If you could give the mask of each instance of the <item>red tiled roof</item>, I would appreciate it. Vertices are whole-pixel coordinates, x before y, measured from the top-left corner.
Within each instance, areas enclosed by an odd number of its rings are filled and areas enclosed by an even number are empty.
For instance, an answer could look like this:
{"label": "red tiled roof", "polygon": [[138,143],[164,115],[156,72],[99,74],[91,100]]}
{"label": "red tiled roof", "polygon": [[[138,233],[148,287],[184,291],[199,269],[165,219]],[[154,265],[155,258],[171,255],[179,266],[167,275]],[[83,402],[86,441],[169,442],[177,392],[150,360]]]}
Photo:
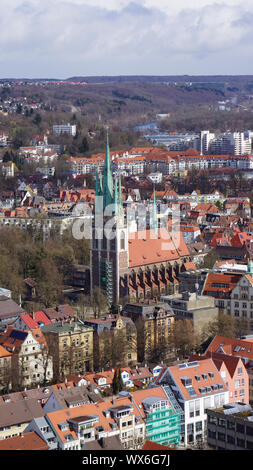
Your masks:
{"label": "red tiled roof", "polygon": [[152,451],[152,450],[156,451],[171,450],[175,450],[174,448],[159,444],[158,443],[147,440],[142,448],[142,450],[148,451]]}
{"label": "red tiled roof", "polygon": [[201,356],[195,355],[190,356],[189,361],[200,360],[211,358],[213,361],[217,369],[220,371],[221,367],[224,362],[229,373],[231,378],[233,378],[234,374],[237,369],[239,363],[242,363],[242,364],[244,368],[244,365],[242,361],[240,357],[229,355],[223,353],[219,353],[210,351],[206,351],[206,353],[205,354]]}
{"label": "red tiled roof", "polygon": [[239,357],[246,358],[249,360],[253,360],[253,345],[251,341],[247,341],[247,339],[243,339],[231,338],[217,335],[212,341],[208,347],[205,353],[210,352],[223,352],[226,354]]}
{"label": "red tiled roof", "polygon": [[229,294],[234,289],[241,278],[242,274],[219,273],[209,273],[207,276],[206,281],[204,286],[203,295],[211,295],[210,292],[215,296],[216,293],[220,293]]}
{"label": "red tiled roof", "polygon": [[[181,257],[189,255],[189,251],[183,237],[182,232],[173,232],[173,238],[164,238],[165,232],[159,229],[157,236],[153,230],[148,230],[145,232],[139,232],[134,239],[129,238],[129,265],[130,267],[150,264],[170,260],[175,260]],[[170,237],[170,232],[166,232],[166,236]]]}
{"label": "red tiled roof", "polygon": [[0,440],[0,450],[9,450],[7,451],[14,450],[48,450],[50,449],[46,442],[35,432],[31,431],[33,432],[28,432],[20,436],[17,436]]}
{"label": "red tiled roof", "polygon": [[20,317],[25,323],[29,329],[32,329],[40,327],[41,324],[47,325],[51,324],[51,322],[47,316],[43,311],[39,311],[32,313],[23,315]]}
{"label": "red tiled roof", "polygon": [[[185,400],[192,398],[188,390],[184,385],[181,379],[186,376],[192,380],[192,386],[195,391],[197,397],[203,396],[199,389],[205,387],[213,385],[222,384],[223,386],[223,391],[227,391],[227,388],[216,367],[212,359],[205,359],[198,361],[196,361],[196,365],[189,366],[190,363],[187,363],[189,367],[181,368],[182,364],[177,365],[169,367],[169,369],[181,392]],[[208,395],[214,393],[218,393],[211,390],[211,391],[205,393]],[[201,375],[206,374],[206,379]],[[198,381],[196,377],[197,376],[201,377]],[[209,374],[209,372],[213,374],[212,378]]]}

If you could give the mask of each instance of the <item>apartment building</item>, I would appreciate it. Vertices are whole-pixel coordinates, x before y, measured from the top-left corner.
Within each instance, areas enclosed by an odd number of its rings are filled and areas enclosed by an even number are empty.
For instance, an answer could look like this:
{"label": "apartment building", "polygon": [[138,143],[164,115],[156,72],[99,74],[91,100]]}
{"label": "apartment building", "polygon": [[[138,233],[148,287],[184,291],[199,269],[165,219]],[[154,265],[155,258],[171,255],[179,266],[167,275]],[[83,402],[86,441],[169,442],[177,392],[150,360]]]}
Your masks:
{"label": "apartment building", "polygon": [[202,295],[212,297],[215,299],[215,306],[219,309],[219,313],[226,314],[230,314],[231,295],[233,290],[242,277],[242,273],[226,272],[211,272],[207,274],[202,291]]}
{"label": "apartment building", "polygon": [[131,319],[135,324],[137,332],[137,357],[139,362],[154,359],[155,354],[160,351],[161,354],[165,349],[169,355],[170,346],[169,342],[170,334],[174,321],[174,313],[170,306],[163,302],[158,303],[149,301],[151,302],[141,303],[126,304],[121,314]]}
{"label": "apartment building", "polygon": [[67,134],[73,136],[77,135],[76,134],[76,125],[71,125],[68,123],[69,124],[53,125],[53,133],[58,135],[63,134]]}
{"label": "apartment building", "polygon": [[83,374],[85,371],[92,370],[93,366],[93,331],[90,327],[84,326],[82,322],[69,320],[68,322],[62,322],[62,321],[43,326],[41,329],[46,338],[50,354],[53,356],[53,366],[54,378],[58,380],[65,377],[68,374]]}
{"label": "apartment building", "polygon": [[163,385],[166,389],[174,398],[183,411],[183,419],[181,423],[181,444],[186,447],[206,440],[206,432],[207,408],[218,408],[229,402],[229,392],[227,387],[212,359],[205,359],[203,360],[190,362],[168,367],[162,372],[156,381],[157,384]]}
{"label": "apartment building", "polygon": [[132,392],[132,396],[134,401],[137,405],[142,414],[146,427],[146,440],[148,440],[162,445],[177,446],[180,442],[181,418],[181,409],[175,409],[166,392],[164,387],[160,386],[151,386],[146,389]]}
{"label": "apartment building", "polygon": [[[253,344],[251,336],[247,337],[247,335],[244,339],[230,338],[226,337],[217,335],[212,341],[205,352],[205,353],[220,353],[241,358],[246,368],[248,375],[249,404],[253,404]],[[242,391],[245,390],[245,380],[244,383],[241,379],[245,379],[243,371],[245,370],[240,368],[240,370],[238,370],[237,385],[235,388],[239,389],[236,397],[234,398],[242,398],[246,395],[247,391]]]}
{"label": "apartment building", "polygon": [[35,418],[39,418],[44,416],[43,410],[41,406],[36,399],[25,399],[14,402],[12,402],[9,396],[5,396],[5,403],[0,405],[0,440],[18,436],[22,435],[24,431],[31,421]]}
{"label": "apartment building", "polygon": [[8,328],[0,338],[1,346],[7,351],[11,353],[11,381],[12,387],[16,387],[21,388],[50,381],[53,377],[53,363],[52,358],[48,350],[43,336],[39,330],[29,331],[24,331],[13,328]]}
{"label": "apartment building", "polygon": [[231,316],[238,318],[243,319],[248,322],[251,331],[253,331],[253,279],[252,275],[253,271],[253,263],[251,260],[248,265],[248,273],[241,276],[237,284],[231,292],[230,311]]}
{"label": "apartment building", "polygon": [[138,449],[143,445],[145,437],[145,425],[141,413],[131,397],[120,397],[109,401],[99,402],[95,404],[88,404],[49,413],[46,416],[52,431],[56,437],[59,450],[79,450],[86,449],[86,445],[96,440],[100,440],[109,437],[117,436],[125,449]]}
{"label": "apartment building", "polygon": [[232,403],[238,400],[244,403],[249,403],[249,378],[247,370],[241,357],[220,353],[209,351],[207,351],[204,355],[200,356],[196,356],[192,355],[189,360],[191,361],[196,360],[201,360],[211,358],[225,383],[225,384],[229,391],[229,402]]}
{"label": "apartment building", "polygon": [[129,318],[118,315],[108,316],[96,319],[87,318],[83,321],[85,325],[93,329],[93,347],[94,367],[95,371],[105,367],[126,366],[135,364],[137,361],[137,331],[134,322]]}
{"label": "apartment building", "polygon": [[12,353],[8,351],[3,347],[0,344],[0,389],[1,391],[11,389],[12,385],[12,366],[11,368],[12,362]]}

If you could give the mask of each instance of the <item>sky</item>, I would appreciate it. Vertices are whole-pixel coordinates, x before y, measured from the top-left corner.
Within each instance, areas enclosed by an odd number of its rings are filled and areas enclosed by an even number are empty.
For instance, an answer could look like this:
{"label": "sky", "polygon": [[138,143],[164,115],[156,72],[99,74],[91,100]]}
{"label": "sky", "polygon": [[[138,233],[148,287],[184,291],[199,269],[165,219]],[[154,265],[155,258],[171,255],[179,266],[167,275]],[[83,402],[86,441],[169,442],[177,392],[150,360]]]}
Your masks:
{"label": "sky", "polygon": [[0,31],[0,78],[66,78],[75,76],[128,75],[233,75],[253,74],[253,0],[42,0],[1,0]]}

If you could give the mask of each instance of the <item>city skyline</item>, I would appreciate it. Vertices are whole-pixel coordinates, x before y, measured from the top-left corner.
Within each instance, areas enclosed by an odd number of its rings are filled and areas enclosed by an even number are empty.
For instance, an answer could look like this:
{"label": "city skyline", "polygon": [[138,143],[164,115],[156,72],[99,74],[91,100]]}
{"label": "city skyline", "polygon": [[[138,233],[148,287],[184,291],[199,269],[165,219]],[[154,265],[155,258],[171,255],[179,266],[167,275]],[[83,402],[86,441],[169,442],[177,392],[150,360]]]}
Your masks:
{"label": "city skyline", "polygon": [[249,60],[252,50],[252,38],[253,6],[251,1],[233,0],[228,1],[198,0],[193,1],[179,0],[175,5],[165,0],[119,0],[108,0],[105,5],[101,0],[45,0],[42,4],[36,0],[12,0],[11,4],[5,0],[1,2],[2,12],[0,23],[0,78],[67,78],[72,76],[121,75],[223,75],[252,74],[252,68]]}

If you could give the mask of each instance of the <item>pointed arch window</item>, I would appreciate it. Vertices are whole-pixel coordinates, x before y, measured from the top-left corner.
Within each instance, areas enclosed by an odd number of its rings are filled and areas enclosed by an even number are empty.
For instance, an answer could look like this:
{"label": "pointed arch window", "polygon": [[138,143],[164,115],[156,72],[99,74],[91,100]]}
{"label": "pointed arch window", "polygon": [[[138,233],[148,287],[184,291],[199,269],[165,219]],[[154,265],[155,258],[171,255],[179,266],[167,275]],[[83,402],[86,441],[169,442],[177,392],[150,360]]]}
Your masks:
{"label": "pointed arch window", "polygon": [[120,236],[120,248],[121,250],[125,250],[125,235],[124,231],[121,231]]}

